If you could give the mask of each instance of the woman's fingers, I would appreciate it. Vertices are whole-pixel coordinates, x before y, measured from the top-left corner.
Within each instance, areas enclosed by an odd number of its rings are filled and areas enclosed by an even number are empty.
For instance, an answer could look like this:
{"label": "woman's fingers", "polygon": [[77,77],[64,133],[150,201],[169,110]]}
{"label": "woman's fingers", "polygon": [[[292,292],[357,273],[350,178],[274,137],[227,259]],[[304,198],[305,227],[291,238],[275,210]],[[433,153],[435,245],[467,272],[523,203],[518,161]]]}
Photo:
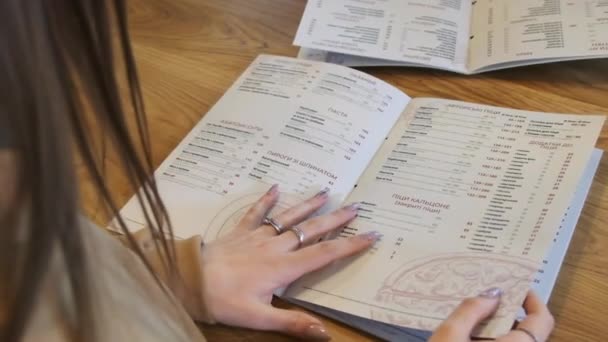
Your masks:
{"label": "woman's fingers", "polygon": [[[342,227],[351,220],[356,217],[358,209],[358,204],[352,204],[326,215],[320,216],[307,220],[297,226],[304,232],[305,239],[304,244],[317,241],[322,236],[329,232]],[[287,231],[276,237],[274,243],[280,251],[290,251],[296,249],[299,244],[298,236],[292,232]]]}
{"label": "woman's fingers", "polygon": [[251,314],[247,316],[247,326],[254,329],[280,332],[308,340],[327,341],[331,339],[323,325],[318,319],[308,314],[302,312],[277,308],[264,304],[252,305]]}
{"label": "woman's fingers", "polygon": [[[286,210],[273,217],[275,221],[286,229],[303,221],[322,207],[327,202],[329,189],[326,188],[307,200]],[[271,236],[276,235],[276,232],[274,228],[269,226],[264,226],[259,230],[266,235]]]}
{"label": "woman's fingers", "polygon": [[503,291],[497,288],[492,288],[483,292],[476,297],[465,299],[441,325],[437,328],[429,341],[432,342],[444,342],[448,341],[459,342],[470,341],[470,337],[473,330],[480,322],[494,313],[498,306],[500,297]]}
{"label": "woman's fingers", "polygon": [[241,230],[252,230],[260,226],[262,220],[274,206],[278,200],[279,196],[278,185],[275,184],[257,201],[249,209],[243,217],[240,222],[234,231]]}
{"label": "woman's fingers", "polygon": [[370,247],[382,236],[376,232],[367,233],[347,238],[342,238],[331,240],[321,242],[298,250],[287,254],[281,258],[281,271],[280,272],[283,276],[283,284],[287,285],[305,274],[321,268],[334,261],[353,255]]}
{"label": "woman's fingers", "polygon": [[507,335],[497,340],[501,342],[533,342],[531,337],[529,336],[523,331],[517,329],[524,329],[535,336],[535,337],[539,342],[543,342],[547,340],[553,329],[554,325],[554,319],[547,307],[539,297],[532,291],[530,290],[523,305],[527,315],[525,319],[520,322],[517,326],[516,330],[511,330]]}

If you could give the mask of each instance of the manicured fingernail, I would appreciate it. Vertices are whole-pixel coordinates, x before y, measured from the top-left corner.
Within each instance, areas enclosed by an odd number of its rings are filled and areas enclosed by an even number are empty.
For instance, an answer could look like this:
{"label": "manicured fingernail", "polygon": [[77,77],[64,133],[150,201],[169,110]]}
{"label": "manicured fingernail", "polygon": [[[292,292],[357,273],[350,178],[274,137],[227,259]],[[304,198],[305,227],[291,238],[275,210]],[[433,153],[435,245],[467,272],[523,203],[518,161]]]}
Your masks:
{"label": "manicured fingernail", "polygon": [[326,329],[322,326],[317,324],[314,324],[309,326],[305,332],[306,337],[313,340],[324,341],[329,341],[331,338]]}
{"label": "manicured fingernail", "polygon": [[367,232],[361,235],[364,237],[364,238],[370,241],[377,241],[384,235],[377,231],[370,231],[372,232]]}
{"label": "manicured fingernail", "polygon": [[350,204],[344,207],[344,209],[350,210],[353,211],[358,211],[360,209],[361,205],[360,203],[356,202],[351,204]]}
{"label": "manicured fingernail", "polygon": [[490,299],[495,299],[500,297],[503,293],[503,290],[499,288],[495,287],[493,287],[482,292],[477,296]]}
{"label": "manicured fingernail", "polygon": [[277,193],[278,191],[278,184],[273,184],[275,185],[272,185],[270,189],[267,192],[268,195],[273,195]]}
{"label": "manicured fingernail", "polygon": [[330,190],[327,186],[326,188],[325,188],[316,194],[315,197],[326,197]]}

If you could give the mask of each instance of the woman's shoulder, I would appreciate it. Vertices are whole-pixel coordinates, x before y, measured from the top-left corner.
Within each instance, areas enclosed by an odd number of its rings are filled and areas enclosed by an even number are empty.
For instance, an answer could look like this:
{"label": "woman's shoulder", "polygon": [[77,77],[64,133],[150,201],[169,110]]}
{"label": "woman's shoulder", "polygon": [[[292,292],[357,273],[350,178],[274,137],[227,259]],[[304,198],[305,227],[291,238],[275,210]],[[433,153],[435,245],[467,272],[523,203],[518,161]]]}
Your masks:
{"label": "woman's shoulder", "polygon": [[[90,273],[88,277],[92,296],[96,329],[95,333],[99,340],[192,341],[204,341],[202,334],[177,300],[169,293],[161,288],[139,258],[109,232],[86,219],[82,219],[81,227]],[[64,272],[65,268],[59,257],[55,259],[43,287],[44,292],[31,329],[27,333],[33,337],[45,332],[45,340],[53,340],[46,337],[55,336],[57,341],[65,340],[61,327],[67,326],[63,320],[72,316],[69,312],[61,312],[65,308],[70,308],[72,300],[62,295],[69,283]]]}

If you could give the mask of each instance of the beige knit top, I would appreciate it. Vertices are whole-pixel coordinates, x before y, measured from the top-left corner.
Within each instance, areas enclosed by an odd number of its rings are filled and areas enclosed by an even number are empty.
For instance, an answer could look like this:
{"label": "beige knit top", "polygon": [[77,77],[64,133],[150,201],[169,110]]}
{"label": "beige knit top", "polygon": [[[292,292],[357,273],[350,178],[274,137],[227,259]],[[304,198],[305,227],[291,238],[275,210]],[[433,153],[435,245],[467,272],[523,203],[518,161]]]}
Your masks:
{"label": "beige knit top", "polygon": [[[212,321],[205,312],[201,301],[194,292],[174,288],[166,294],[157,283],[139,258],[115,237],[90,223],[84,222],[82,226],[85,245],[90,262],[95,265],[91,277],[93,288],[93,300],[95,311],[95,332],[90,333],[96,335],[98,341],[206,341],[194,322],[192,316],[205,321]],[[25,341],[66,341],[70,335],[67,322],[73,318],[73,312],[69,311],[71,298],[66,291],[69,285],[63,264],[56,254],[43,286],[41,295],[33,317],[27,329]],[[195,279],[200,273],[199,262],[201,245],[200,238],[196,237],[185,241],[177,242],[178,266],[189,278],[194,288],[199,280]],[[139,244],[150,253],[150,247],[145,233],[137,233],[136,237]],[[192,309],[188,310],[180,302],[184,302]]]}

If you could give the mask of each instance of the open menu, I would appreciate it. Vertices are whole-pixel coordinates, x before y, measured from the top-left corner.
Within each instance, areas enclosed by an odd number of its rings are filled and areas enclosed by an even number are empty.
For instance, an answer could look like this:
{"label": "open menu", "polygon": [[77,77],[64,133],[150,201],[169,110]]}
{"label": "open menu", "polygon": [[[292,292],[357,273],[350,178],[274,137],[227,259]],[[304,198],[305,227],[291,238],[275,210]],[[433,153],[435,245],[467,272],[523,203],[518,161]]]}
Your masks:
{"label": "open menu", "polygon": [[[484,337],[495,337],[510,329],[527,291],[552,246],[562,217],[571,203],[604,121],[604,116],[537,113],[434,98],[412,99],[387,83],[359,71],[338,65],[277,56],[259,56],[156,170],[157,182],[178,238],[201,234],[207,242],[225,234],[272,184],[280,183],[281,199],[275,210],[282,210],[328,186],[332,191],[328,211],[350,202],[361,202],[360,214],[335,239],[374,230],[384,235],[372,250],[298,280],[286,290],[283,296],[391,325],[426,330],[434,329],[462,299],[496,285],[506,290],[498,313],[475,334]],[[145,221],[135,197],[120,212],[133,230],[143,227]]]}
{"label": "open menu", "polygon": [[308,0],[294,43],[302,48],[299,58],[324,61],[351,66],[371,66],[396,65],[437,68],[465,74],[470,74],[525,65],[567,60],[608,57],[608,0],[487,0],[470,1],[458,0],[367,0]]}

